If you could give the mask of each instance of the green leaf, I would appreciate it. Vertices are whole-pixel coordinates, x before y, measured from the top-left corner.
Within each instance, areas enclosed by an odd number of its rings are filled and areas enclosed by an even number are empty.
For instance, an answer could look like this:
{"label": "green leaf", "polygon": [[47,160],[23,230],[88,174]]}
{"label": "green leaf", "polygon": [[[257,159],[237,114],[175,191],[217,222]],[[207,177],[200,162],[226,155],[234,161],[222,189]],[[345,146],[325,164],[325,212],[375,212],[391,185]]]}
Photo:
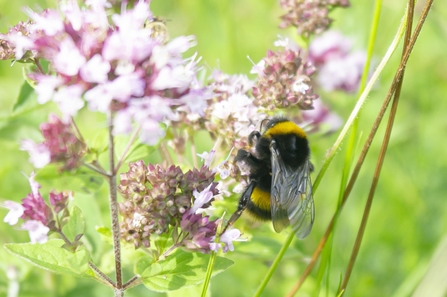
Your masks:
{"label": "green leaf", "polygon": [[86,250],[82,248],[75,252],[71,252],[63,248],[64,241],[60,239],[52,239],[43,244],[22,243],[18,244],[14,244],[12,243],[4,245],[5,249],[11,253],[20,257],[28,261],[41,268],[49,270],[56,273],[61,274],[82,277],[91,277],[92,273],[88,265],[89,254]]}
{"label": "green leaf", "polygon": [[109,227],[101,226],[100,227],[96,227],[96,231],[101,235],[102,240],[112,245],[113,245],[113,234]]}
{"label": "green leaf", "polygon": [[79,168],[74,172],[60,171],[60,165],[56,164],[49,164],[37,172],[36,179],[40,184],[49,186],[60,191],[65,190],[71,190],[75,192],[81,191],[87,193],[93,193],[98,191],[101,187],[104,181],[103,177],[84,168]]}
{"label": "green leaf", "polygon": [[[191,253],[179,250],[167,259],[153,263],[149,257],[144,257],[139,260],[135,267],[136,273],[141,275],[142,283],[149,289],[154,291],[163,292],[170,291],[202,283],[204,280],[210,255],[198,253]],[[224,257],[216,257],[214,268],[212,276],[214,276],[230,267],[234,262]]]}
{"label": "green leaf", "polygon": [[[137,138],[132,144],[127,152],[126,157],[125,155],[124,163],[134,162],[145,158],[150,155],[155,151],[156,146],[149,146],[146,144],[142,144]],[[129,143],[129,137],[117,136],[115,139],[115,146],[117,154],[120,158],[126,149]]]}
{"label": "green leaf", "polygon": [[109,136],[106,130],[107,129],[103,129],[98,131],[93,140],[94,141],[88,141],[88,144],[89,150],[93,152],[96,156],[96,158],[101,154],[107,151],[108,147]]}
{"label": "green leaf", "polygon": [[138,143],[138,141],[136,141],[138,144],[132,146],[130,150],[125,159],[126,162],[134,162],[134,161],[142,159],[152,154],[155,150],[155,146],[149,146],[146,144]]}
{"label": "green leaf", "polygon": [[73,207],[70,211],[70,216],[69,216],[66,224],[62,227],[62,231],[67,238],[72,242],[76,241],[78,235],[83,234],[84,234],[85,230],[85,221],[83,215],[81,211],[77,206],[73,206]]}
{"label": "green leaf", "polygon": [[25,104],[26,103],[31,99],[35,99],[36,95],[33,88],[29,83],[25,81],[22,85],[20,90],[19,95],[14,105],[12,110],[15,111]]}

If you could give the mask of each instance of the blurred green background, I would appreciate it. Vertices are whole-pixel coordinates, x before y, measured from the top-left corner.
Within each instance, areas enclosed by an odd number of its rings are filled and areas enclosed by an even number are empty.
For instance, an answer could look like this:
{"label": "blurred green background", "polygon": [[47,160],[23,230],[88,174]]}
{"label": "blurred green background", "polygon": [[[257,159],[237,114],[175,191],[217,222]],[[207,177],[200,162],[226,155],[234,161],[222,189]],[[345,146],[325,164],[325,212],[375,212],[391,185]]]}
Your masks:
{"label": "blurred green background", "polygon": [[[447,157],[445,152],[447,128],[447,57],[445,47],[447,35],[447,6],[436,0],[407,66],[402,94],[391,140],[376,193],[364,239],[345,296],[447,296],[447,194]],[[229,0],[188,1],[154,0],[151,6],[154,14],[166,18],[171,37],[193,34],[197,36],[198,44],[196,48],[206,67],[212,69],[218,67],[228,73],[248,73],[252,65],[247,56],[257,62],[272,48],[278,34],[289,37],[293,36],[293,30],[285,31],[278,29],[280,10],[277,1]],[[29,191],[28,183],[20,171],[28,173],[32,170],[27,153],[18,150],[20,140],[24,138],[40,139],[38,127],[52,107],[28,106],[12,114],[11,109],[22,84],[21,64],[10,65],[10,61],[0,61],[0,199],[20,201]],[[275,234],[269,224],[254,224],[242,219],[237,224],[250,238],[249,242],[236,243],[236,251],[225,255],[235,261],[234,266],[211,280],[211,296],[252,296],[288,234]],[[377,135],[350,199],[344,208],[333,238],[330,270],[321,284],[317,281],[317,268],[307,280],[297,296],[335,296],[339,281],[345,271],[361,218],[384,131],[383,126]],[[335,211],[345,152],[340,150],[326,174],[315,196],[316,219],[312,233],[304,241],[294,241],[284,259],[264,292],[263,296],[284,296],[299,278]],[[88,280],[79,280],[55,275],[39,269],[9,254],[0,246],[0,296],[6,296],[8,284],[7,272],[16,267],[20,284],[20,296],[111,296],[112,292]],[[331,15],[335,20],[332,26],[353,39],[356,50],[366,48],[374,2],[353,0],[349,9],[336,9]],[[110,247],[94,235],[94,226],[108,225],[108,208],[103,187],[94,193],[76,193],[76,202],[84,212],[91,230],[85,235],[93,242],[96,258]],[[387,91],[399,61],[400,47],[385,70],[361,113],[358,141],[362,145]],[[384,1],[374,54],[376,64],[384,54],[403,15],[405,0]],[[0,0],[0,32],[4,32],[20,20],[27,20],[22,8],[54,7],[54,1]],[[322,95],[322,99],[346,121],[356,101],[356,96],[336,92]],[[325,154],[337,137],[335,133],[331,135],[310,136],[313,162],[317,173],[323,162]],[[28,235],[6,224],[0,224],[0,244],[8,242],[28,242]],[[81,129],[87,132],[93,121],[95,127],[104,127],[103,118],[82,113]],[[139,287],[130,290],[125,296],[165,296]],[[192,288],[170,294],[169,296],[198,296],[197,289]],[[420,14],[424,1],[418,1],[416,15]],[[100,268],[110,269],[111,263],[103,261]],[[4,217],[6,210],[0,208],[0,218]],[[131,277],[131,266],[125,272]],[[146,160],[154,160],[158,156],[151,156]]]}

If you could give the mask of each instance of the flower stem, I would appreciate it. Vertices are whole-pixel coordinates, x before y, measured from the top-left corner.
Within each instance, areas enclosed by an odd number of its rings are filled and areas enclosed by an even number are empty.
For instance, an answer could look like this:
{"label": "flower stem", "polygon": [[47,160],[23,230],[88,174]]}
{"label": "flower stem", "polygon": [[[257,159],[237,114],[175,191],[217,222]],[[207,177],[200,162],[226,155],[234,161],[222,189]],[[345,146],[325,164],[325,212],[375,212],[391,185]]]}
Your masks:
{"label": "flower stem", "polygon": [[128,143],[119,160],[115,168],[113,173],[116,174],[124,161],[131,147],[139,133],[141,129],[142,125],[140,124],[133,133],[130,138]]}
{"label": "flower stem", "polygon": [[198,164],[197,155],[196,146],[194,141],[194,137],[191,133],[190,137],[191,145],[191,151],[192,157],[194,168],[199,168]]}
{"label": "flower stem", "polygon": [[[322,168],[313,184],[313,194],[315,194],[322,179],[327,169],[335,156],[335,154],[339,149],[343,140],[344,140],[353,123],[365,101],[374,84],[390,58],[392,54],[397,47],[402,36],[406,23],[402,22],[393,41],[384,57],[372,76],[365,89],[358,101],[335,143],[328,153]],[[308,265],[305,271],[291,291],[287,296],[293,296],[299,288],[312,269],[326,242],[332,230],[336,216],[338,216],[338,211],[329,224],[327,230],[314,253],[311,261]],[[276,268],[276,266],[272,265],[260,287],[265,285],[268,281]],[[287,249],[291,242],[294,235],[290,234],[285,243],[282,249]],[[273,263],[279,262],[282,258],[283,254],[279,253]],[[340,212],[343,205],[346,200],[344,200],[338,210]],[[405,13],[404,20],[405,20],[406,15]]]}
{"label": "flower stem", "polygon": [[95,167],[90,165],[90,164],[83,162],[82,165],[95,172],[99,174],[108,178],[109,178],[109,174],[108,173],[101,170]]}
{"label": "flower stem", "polygon": [[286,241],[282,247],[270,268],[258,289],[254,295],[255,297],[259,297],[268,283],[271,277],[276,270],[276,269],[279,264],[279,263],[287,250],[292,241],[295,236],[293,232],[292,231],[286,240]]}
{"label": "flower stem", "polygon": [[89,262],[89,267],[97,273],[101,278],[101,280],[105,281],[104,283],[114,288],[115,286],[114,282],[97,267],[91,262]]}
{"label": "flower stem", "polygon": [[135,276],[133,277],[123,285],[123,289],[128,289],[140,284],[141,284],[141,280],[139,276]]}
{"label": "flower stem", "polygon": [[[374,174],[367,201],[362,218],[349,263],[345,273],[339,293],[341,297],[346,290],[347,285],[349,281],[351,273],[357,257],[363,237],[368,219],[374,196],[375,191],[378,181],[387,149],[393,126],[396,113],[402,85],[403,81],[404,71],[403,69],[401,78],[397,82],[397,88],[395,92],[386,130],[383,140],[381,149]],[[409,0],[408,9],[407,25],[402,56],[402,60],[408,47],[411,36],[412,24],[414,12],[414,0]]]}
{"label": "flower stem", "polygon": [[117,183],[116,179],[114,153],[115,155],[114,148],[113,125],[113,119],[112,110],[107,113],[108,126],[109,128],[109,166],[110,170],[109,183],[109,201],[110,207],[112,228],[113,238],[113,243],[115,259],[116,286],[115,289],[115,297],[123,297],[123,290],[121,263],[120,236],[120,232],[118,216],[117,191]]}
{"label": "flower stem", "polygon": [[202,289],[201,297],[206,297],[210,281],[211,278],[214,265],[217,254],[216,252],[212,252],[209,260],[205,278],[204,283]]}
{"label": "flower stem", "polygon": [[[424,21],[427,15],[433,0],[428,0],[414,33],[409,44],[408,48],[405,52],[404,56],[395,76],[389,92],[387,98],[385,99],[368,138],[358,159],[357,164],[352,174],[349,182],[345,190],[343,200],[338,210],[334,215],[329,224],[326,231],[313,255],[311,260],[297,283],[287,296],[293,296],[298,290],[304,282],[304,281],[310,273],[318,258],[331,232],[332,232],[335,221],[348,198],[359,172],[373,139],[389,103],[392,95],[397,87],[396,83],[401,77],[402,70],[404,69],[403,65],[407,62],[412,49],[417,39],[417,37],[422,27]],[[406,26],[402,21],[399,33]],[[406,19],[407,13],[405,13],[405,21]],[[379,67],[376,71],[380,70],[380,65]],[[391,45],[389,49],[391,49]]]}
{"label": "flower stem", "polygon": [[43,74],[45,74],[45,72],[43,68],[40,63],[39,59],[37,58],[33,61],[35,61],[35,64],[39,71]]}

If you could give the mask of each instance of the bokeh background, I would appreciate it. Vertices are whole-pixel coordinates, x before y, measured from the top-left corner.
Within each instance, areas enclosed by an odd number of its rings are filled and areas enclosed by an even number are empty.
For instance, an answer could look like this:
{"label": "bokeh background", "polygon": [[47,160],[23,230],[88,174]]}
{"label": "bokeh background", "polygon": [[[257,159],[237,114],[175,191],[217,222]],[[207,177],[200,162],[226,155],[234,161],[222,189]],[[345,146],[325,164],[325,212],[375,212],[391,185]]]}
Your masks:
{"label": "bokeh background", "polygon": [[[447,5],[436,0],[407,66],[401,98],[392,136],[376,193],[364,239],[345,296],[447,296],[447,144],[447,56],[446,52],[447,26]],[[154,14],[166,18],[171,37],[192,34],[197,36],[197,50],[206,68],[218,68],[228,73],[249,73],[252,66],[247,54],[257,63],[272,48],[278,34],[294,39],[294,30],[278,30],[279,17],[282,13],[277,1],[233,0],[206,0],[196,1],[153,0],[152,7]],[[12,108],[23,82],[21,65],[0,60],[0,199],[18,201],[27,195],[30,186],[21,171],[29,174],[32,170],[27,153],[19,151],[19,141],[24,138],[39,139],[38,125],[45,120],[51,107],[30,105],[12,113]],[[252,296],[288,234],[275,234],[270,224],[259,224],[243,219],[236,224],[249,238],[248,242],[236,243],[236,251],[225,255],[236,262],[231,268],[211,280],[211,296]],[[316,266],[297,296],[334,296],[349,259],[364,207],[384,131],[382,127],[376,137],[353,192],[340,217],[330,249],[330,265],[320,283]],[[345,152],[342,148],[337,154],[315,195],[316,219],[312,233],[303,241],[294,241],[262,296],[284,296],[300,276],[326,228],[336,208]],[[7,273],[17,272],[21,296],[109,296],[113,293],[91,281],[60,276],[41,270],[9,254],[0,246],[0,296],[6,296],[9,283]],[[334,10],[331,15],[334,20],[332,28],[339,30],[353,40],[356,49],[365,49],[374,7],[373,1],[351,0],[351,8]],[[77,203],[84,212],[92,229],[86,235],[93,243],[97,256],[110,248],[94,231],[94,226],[109,225],[106,192],[102,186],[96,193],[76,192]],[[358,141],[361,147],[382,102],[398,64],[401,48],[399,48],[386,68],[361,112]],[[387,49],[404,13],[405,0],[384,1],[374,52],[376,65]],[[0,32],[6,32],[7,28],[26,18],[21,8],[55,7],[55,1],[0,0]],[[321,93],[323,101],[345,121],[356,102],[356,96],[339,92]],[[312,160],[318,173],[327,151],[337,137],[337,132],[329,135],[311,135]],[[9,242],[28,242],[28,235],[6,224],[0,224],[0,245]],[[99,127],[105,124],[102,118],[81,113],[82,121],[80,129],[87,132],[91,123]],[[138,287],[128,291],[125,296],[167,296]],[[197,287],[169,293],[169,296],[198,296]],[[210,149],[212,143],[204,136],[202,143],[197,140],[199,152]],[[420,14],[424,1],[417,2],[416,18]],[[155,153],[145,161],[158,162],[159,156]],[[107,269],[112,263],[103,262],[100,267]],[[7,214],[5,209],[0,209],[0,218]],[[126,273],[130,277],[133,269],[128,266]],[[237,197],[233,197],[230,204],[236,205]]]}

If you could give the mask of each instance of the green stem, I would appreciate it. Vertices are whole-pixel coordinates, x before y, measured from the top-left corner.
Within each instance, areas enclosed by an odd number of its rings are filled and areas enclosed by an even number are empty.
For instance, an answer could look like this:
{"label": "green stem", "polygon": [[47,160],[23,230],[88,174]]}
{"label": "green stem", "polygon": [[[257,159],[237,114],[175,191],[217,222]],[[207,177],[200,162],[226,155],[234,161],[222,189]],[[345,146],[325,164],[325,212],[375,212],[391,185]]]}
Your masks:
{"label": "green stem", "polygon": [[212,252],[209,260],[207,269],[204,283],[202,289],[201,297],[206,297],[210,281],[211,278],[214,265],[217,254],[216,252]]}
{"label": "green stem", "polygon": [[[359,112],[371,90],[373,86],[397,47],[402,37],[405,28],[406,12],[400,26],[394,38],[385,55],[373,74],[365,89],[359,99],[350,116],[333,146],[328,153],[322,168],[319,173],[313,185],[313,193],[315,194],[326,171],[332,161],[342,142],[345,138]],[[304,280],[310,272],[315,264],[317,259],[323,248],[326,241],[330,234],[334,224],[334,218],[328,226],[328,230],[314,253],[311,261],[298,282],[291,291],[288,296],[293,296],[304,281]],[[261,284],[264,288],[273,273],[275,267],[272,265],[269,272]],[[283,248],[287,249],[294,235],[292,233],[287,239]],[[274,262],[279,262],[283,256],[279,253]],[[259,294],[254,296],[259,296]]]}
{"label": "green stem", "polygon": [[292,241],[295,236],[293,232],[292,231],[286,240],[286,241],[279,252],[277,256],[273,262],[270,268],[255,294],[256,297],[260,296],[268,283],[273,274],[276,270],[280,262],[288,248]]}
{"label": "green stem", "polygon": [[140,123],[131,136],[128,143],[121,156],[118,162],[118,163],[114,169],[113,173],[116,174],[118,173],[119,169],[124,161],[130,149],[139,133],[141,129],[142,125]]}
{"label": "green stem", "polygon": [[[389,142],[399,101],[404,75],[404,71],[402,71],[402,75],[397,84],[397,88],[394,97],[385,134],[383,140],[381,149],[374,174],[374,175],[367,201],[362,218],[362,219],[355,242],[351,255],[339,293],[341,297],[346,290],[355,262],[357,258],[358,254],[365,230],[373,200],[375,191],[378,181],[387,149]],[[402,56],[402,60],[405,52],[408,48],[411,36],[412,24],[414,12],[414,0],[409,0],[408,7],[407,27],[406,32]]]}
{"label": "green stem", "polygon": [[122,297],[124,293],[123,290],[121,260],[120,237],[120,231],[118,215],[117,190],[117,183],[115,169],[115,152],[114,148],[113,125],[113,116],[112,111],[108,111],[107,115],[109,134],[109,164],[110,172],[108,182],[109,180],[109,203],[111,215],[112,230],[113,238],[113,244],[115,259],[116,286],[114,291],[115,293],[115,297]]}

